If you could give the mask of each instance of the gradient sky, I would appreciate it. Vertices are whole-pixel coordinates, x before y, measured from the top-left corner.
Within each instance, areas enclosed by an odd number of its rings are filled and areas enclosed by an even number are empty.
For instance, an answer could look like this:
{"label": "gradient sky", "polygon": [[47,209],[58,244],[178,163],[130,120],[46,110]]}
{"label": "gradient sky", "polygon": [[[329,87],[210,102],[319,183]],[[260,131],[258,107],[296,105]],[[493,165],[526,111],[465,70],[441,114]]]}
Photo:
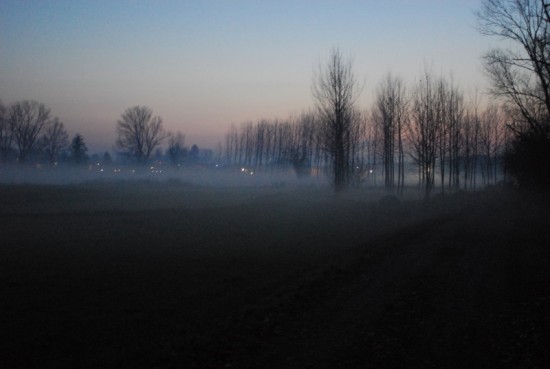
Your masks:
{"label": "gradient sky", "polygon": [[314,70],[327,59],[333,46],[338,46],[346,55],[353,55],[355,75],[366,84],[358,105],[368,107],[379,80],[389,71],[401,75],[409,84],[414,82],[428,63],[436,73],[450,74],[466,90],[483,89],[486,83],[482,73],[480,56],[490,48],[491,40],[476,32],[474,11],[480,8],[480,0],[370,0],[218,1],[198,0],[194,1],[58,0],[1,0],[0,5],[0,98],[5,104],[24,99],[34,99],[46,104],[65,124],[71,136],[78,132],[84,135],[91,152],[111,149],[114,143],[116,121],[127,107],[144,104],[163,118],[165,129],[186,133],[186,144],[213,148],[221,141],[231,123],[277,117],[284,118],[312,107],[311,84]]}

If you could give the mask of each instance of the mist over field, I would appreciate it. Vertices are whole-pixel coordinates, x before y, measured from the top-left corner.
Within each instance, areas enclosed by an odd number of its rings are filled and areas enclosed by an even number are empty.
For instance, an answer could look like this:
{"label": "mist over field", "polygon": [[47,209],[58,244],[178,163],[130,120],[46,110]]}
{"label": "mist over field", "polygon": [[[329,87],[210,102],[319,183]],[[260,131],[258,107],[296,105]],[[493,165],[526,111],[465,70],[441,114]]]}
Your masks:
{"label": "mist over field", "polygon": [[506,368],[525,368],[548,363],[547,345],[549,278],[549,198],[528,196],[505,188],[435,197],[428,203],[417,188],[406,188],[403,197],[389,196],[379,187],[350,189],[336,195],[329,184],[269,177],[252,183],[245,177],[210,176],[201,184],[192,181],[139,179],[77,181],[75,173],[70,182],[50,184],[0,184],[0,273],[2,301],[0,352],[0,365],[11,368],[116,368],[226,367],[253,368],[322,367],[394,367],[421,362],[426,367],[469,367],[497,365]]}

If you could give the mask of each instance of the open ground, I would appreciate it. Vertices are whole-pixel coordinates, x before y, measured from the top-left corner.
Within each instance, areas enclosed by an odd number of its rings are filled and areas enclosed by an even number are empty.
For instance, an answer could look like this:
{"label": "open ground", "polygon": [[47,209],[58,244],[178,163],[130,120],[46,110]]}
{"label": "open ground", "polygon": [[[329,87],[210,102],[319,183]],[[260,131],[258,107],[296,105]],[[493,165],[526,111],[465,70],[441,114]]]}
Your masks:
{"label": "open ground", "polygon": [[326,188],[313,186],[217,187],[170,182],[125,181],[64,185],[1,185],[0,195],[0,368],[413,368],[527,368],[550,366],[550,198],[501,189],[435,198],[429,203],[412,198],[401,202],[380,200],[381,194],[373,190],[354,190],[336,197]]}

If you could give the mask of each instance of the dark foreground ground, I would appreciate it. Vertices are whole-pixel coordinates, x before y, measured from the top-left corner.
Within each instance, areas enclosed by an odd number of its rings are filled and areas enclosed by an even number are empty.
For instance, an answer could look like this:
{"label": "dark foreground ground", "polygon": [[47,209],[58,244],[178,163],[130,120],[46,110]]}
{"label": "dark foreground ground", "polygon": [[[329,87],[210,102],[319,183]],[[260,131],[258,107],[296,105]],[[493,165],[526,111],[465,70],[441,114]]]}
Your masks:
{"label": "dark foreground ground", "polygon": [[394,204],[372,201],[373,193],[355,193],[334,199],[318,189],[218,189],[169,184],[125,184],[73,186],[0,186],[0,368],[488,368],[550,368],[550,203],[547,197],[496,191],[434,199],[430,204],[412,201]]}

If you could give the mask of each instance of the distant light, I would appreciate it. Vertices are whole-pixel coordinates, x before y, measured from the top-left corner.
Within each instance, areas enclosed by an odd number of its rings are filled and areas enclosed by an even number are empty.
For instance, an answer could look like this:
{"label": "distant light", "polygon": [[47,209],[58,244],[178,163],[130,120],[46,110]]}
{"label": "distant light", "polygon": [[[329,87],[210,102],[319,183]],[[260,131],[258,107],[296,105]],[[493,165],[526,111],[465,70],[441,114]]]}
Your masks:
{"label": "distant light", "polygon": [[218,164],[216,164],[215,167],[218,168]]}
{"label": "distant light", "polygon": [[135,173],[135,170],[133,168],[131,172],[134,173]]}
{"label": "distant light", "polygon": [[242,167],[241,172],[245,172],[245,168],[243,168]]}
{"label": "distant light", "polygon": [[252,171],[251,170],[250,175],[253,175],[255,173]]}
{"label": "distant light", "polygon": [[150,170],[154,170],[154,166],[152,166],[151,165]]}
{"label": "distant light", "polygon": [[369,170],[369,173],[373,173],[373,170]]}
{"label": "distant light", "polygon": [[99,162],[95,165],[99,166],[101,164]]}
{"label": "distant light", "polygon": [[100,172],[103,172],[105,170],[102,168],[101,167]]}

